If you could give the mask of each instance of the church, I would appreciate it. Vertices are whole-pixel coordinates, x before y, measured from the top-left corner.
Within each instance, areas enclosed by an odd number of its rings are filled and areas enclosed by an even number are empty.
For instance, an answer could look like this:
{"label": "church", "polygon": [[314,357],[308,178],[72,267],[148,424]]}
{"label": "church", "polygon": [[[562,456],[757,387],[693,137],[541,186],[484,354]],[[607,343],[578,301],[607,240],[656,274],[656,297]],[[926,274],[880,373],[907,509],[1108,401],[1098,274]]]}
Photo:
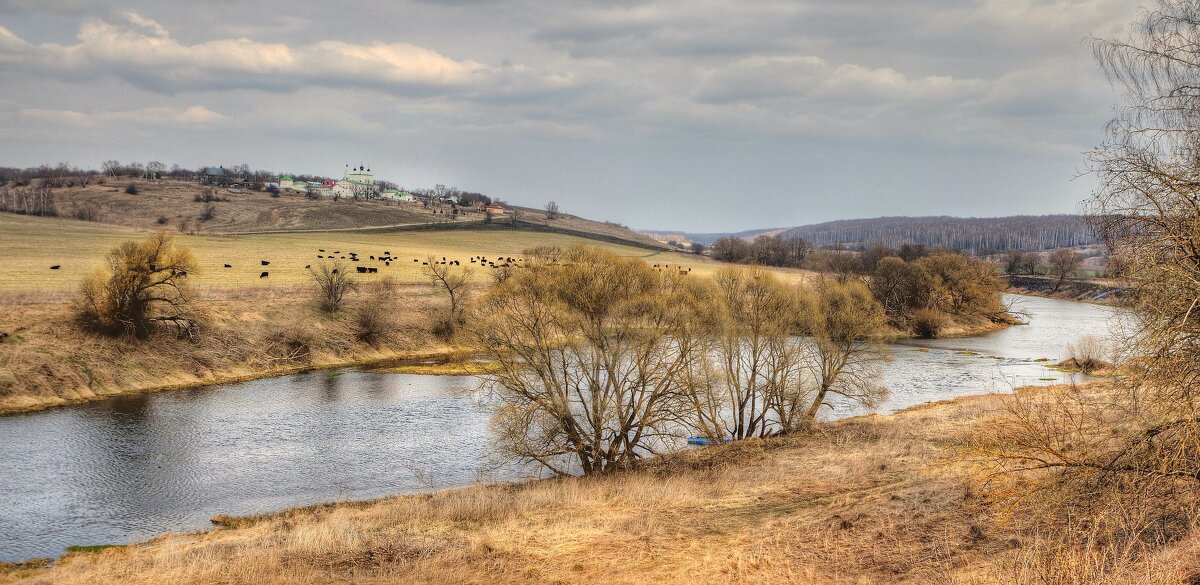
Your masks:
{"label": "church", "polygon": [[370,169],[361,164],[355,168],[346,164],[342,179],[335,182],[331,188],[329,195],[345,198],[352,198],[369,199],[378,197],[380,190],[376,184],[372,173]]}

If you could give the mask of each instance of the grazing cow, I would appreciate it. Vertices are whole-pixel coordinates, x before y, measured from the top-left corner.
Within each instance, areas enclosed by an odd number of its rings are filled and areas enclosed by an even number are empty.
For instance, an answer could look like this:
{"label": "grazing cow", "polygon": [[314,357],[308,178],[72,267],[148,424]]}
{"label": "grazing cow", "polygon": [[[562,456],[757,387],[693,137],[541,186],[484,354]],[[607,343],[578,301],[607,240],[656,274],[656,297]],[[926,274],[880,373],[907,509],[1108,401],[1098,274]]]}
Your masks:
{"label": "grazing cow", "polygon": [[311,267],[311,265],[307,265],[306,264],[305,269],[310,269]]}
{"label": "grazing cow", "polygon": [[390,266],[390,261],[385,261],[385,265],[388,266]]}
{"label": "grazing cow", "polygon": [[49,268],[52,270],[57,270],[61,268],[61,265],[54,265]]}
{"label": "grazing cow", "polygon": [[229,264],[224,264],[224,268],[231,268],[233,267]]}
{"label": "grazing cow", "polygon": [[321,259],[324,257],[321,255],[317,255],[318,260],[319,259]]}
{"label": "grazing cow", "polygon": [[418,259],[414,259],[413,262],[415,263],[419,261]]}
{"label": "grazing cow", "polygon": [[371,260],[375,260],[375,256],[374,255],[370,255],[369,257]]}
{"label": "grazing cow", "polygon": [[325,252],[325,250],[324,249],[320,249],[317,251],[321,252]]}
{"label": "grazing cow", "polygon": [[269,273],[267,271],[263,271],[260,275],[260,278],[267,278]]}
{"label": "grazing cow", "polygon": [[428,262],[422,262],[421,265],[426,266],[428,265]]}
{"label": "grazing cow", "polygon": [[269,261],[263,260],[261,262],[262,267],[263,266],[267,266],[271,263]]}
{"label": "grazing cow", "polygon": [[375,267],[371,267],[367,269],[369,273],[377,273],[378,271],[379,270]]}
{"label": "grazing cow", "polygon": [[359,273],[366,273],[367,271],[367,267],[357,266],[355,270]]}

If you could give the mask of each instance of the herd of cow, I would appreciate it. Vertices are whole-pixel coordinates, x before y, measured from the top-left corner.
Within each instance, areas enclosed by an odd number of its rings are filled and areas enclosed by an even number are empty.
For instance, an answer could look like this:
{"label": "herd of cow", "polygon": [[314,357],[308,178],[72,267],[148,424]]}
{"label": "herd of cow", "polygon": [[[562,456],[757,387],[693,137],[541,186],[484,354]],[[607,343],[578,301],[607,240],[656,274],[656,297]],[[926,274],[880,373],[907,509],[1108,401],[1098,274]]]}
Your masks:
{"label": "herd of cow", "polygon": [[[469,258],[469,263],[490,268],[503,268],[517,266],[524,259],[509,257],[500,257],[490,260],[484,256],[480,255]],[[324,249],[318,249],[317,259],[325,260],[334,259],[347,260],[357,263],[363,261],[357,253],[352,251],[343,252],[339,250],[328,252]],[[436,260],[427,260],[423,261],[417,258],[412,259],[414,263],[419,263],[423,266],[428,266],[431,262],[436,265],[462,266],[460,260],[450,260],[443,256],[440,261]],[[369,255],[369,261],[382,262],[385,267],[399,260],[388,251],[384,251],[382,255]],[[358,274],[374,274],[379,272],[379,266],[356,266],[355,269]],[[261,271],[260,278],[269,278],[269,271]],[[269,266],[271,261],[265,260],[260,260],[262,266]],[[231,264],[225,263],[224,268],[232,268]],[[311,264],[305,266],[305,269],[311,269]],[[334,268],[332,272],[336,273],[338,269]]]}

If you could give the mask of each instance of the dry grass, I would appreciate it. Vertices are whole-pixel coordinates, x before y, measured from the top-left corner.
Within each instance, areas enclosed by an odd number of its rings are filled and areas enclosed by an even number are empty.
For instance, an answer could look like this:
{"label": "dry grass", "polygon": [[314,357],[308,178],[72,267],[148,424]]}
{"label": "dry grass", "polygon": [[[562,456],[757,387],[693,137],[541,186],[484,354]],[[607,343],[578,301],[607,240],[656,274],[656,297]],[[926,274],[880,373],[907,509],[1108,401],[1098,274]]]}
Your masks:
{"label": "dry grass", "polygon": [[169,536],[142,545],[70,556],[50,569],[29,568],[0,575],[0,583],[408,583],[907,583],[964,584],[1003,583],[1180,583],[1197,569],[1198,538],[1181,542],[1148,558],[1122,559],[1121,571],[1096,569],[1098,551],[1073,551],[1049,559],[1037,539],[992,522],[988,505],[976,492],[968,465],[953,457],[955,444],[994,413],[999,397],[985,396],[928,406],[887,417],[867,417],[835,424],[812,436],[738,443],[660,459],[633,473],[470,488],[356,504],[335,504],[234,521],[228,527],[205,533]]}
{"label": "dry grass", "polygon": [[[361,265],[378,267],[378,275],[363,276],[366,280],[390,277],[402,283],[424,283],[429,281],[419,262],[430,256],[459,260],[463,266],[474,266],[468,259],[479,254],[490,259],[502,256],[519,257],[524,249],[547,245],[563,246],[583,242],[675,270],[692,268],[692,273],[701,277],[715,272],[721,264],[693,255],[625,246],[552,233],[481,229],[477,230],[401,232],[315,232],[237,236],[178,236],[178,241],[195,255],[201,270],[192,277],[195,285],[212,288],[252,288],[305,285],[311,283],[305,266],[318,262],[317,255],[326,256],[335,251],[349,259],[348,251],[358,252]],[[141,237],[142,232],[70,220],[0,214],[0,291],[38,293],[74,291],[85,277],[101,265],[107,252],[125,240]],[[389,266],[369,258],[381,256],[388,251],[398,259]],[[475,269],[476,281],[488,281],[487,269]],[[804,273],[797,271],[779,272],[792,280],[802,279]],[[268,278],[259,278],[262,271],[270,272]],[[261,266],[262,259],[270,262],[270,266]],[[62,267],[51,271],[53,264]]]}
{"label": "dry grass", "polygon": [[[503,230],[383,233],[330,232],[233,236],[178,236],[178,242],[193,253],[200,268],[187,277],[200,295],[201,328],[196,344],[163,337],[150,344],[84,335],[71,324],[70,302],[83,279],[102,265],[108,250],[145,233],[78,221],[0,214],[0,302],[6,309],[0,312],[0,412],[30,409],[90,399],[111,394],[241,380],[313,367],[336,366],[408,357],[414,353],[447,350],[428,334],[443,299],[434,295],[421,262],[428,257],[455,259],[470,268],[476,286],[489,282],[488,269],[470,263],[471,256],[519,256],[523,250],[536,246],[573,244],[582,241],[661,266],[663,270],[689,270],[700,279],[713,273],[722,265],[697,256],[603,243],[557,234]],[[357,251],[363,265],[379,267],[378,274],[354,274],[364,285],[390,279],[403,289],[403,294],[372,300],[371,287],[362,287],[355,302],[378,302],[401,321],[384,343],[363,343],[346,315],[330,317],[312,309],[313,282],[305,267],[337,251],[341,257]],[[398,259],[389,266],[369,259],[387,252]],[[781,272],[793,282],[807,278],[805,272]],[[281,351],[279,340],[290,340],[291,350]]]}
{"label": "dry grass", "polygon": [[407,286],[385,299],[371,299],[360,293],[349,298],[350,307],[370,303],[389,313],[391,330],[385,339],[372,345],[359,340],[352,310],[332,317],[318,310],[310,288],[284,287],[244,290],[208,290],[196,301],[201,329],[195,341],[180,340],[165,332],[147,341],[97,336],[80,331],[75,325],[64,294],[45,296],[0,294],[6,310],[0,313],[0,330],[11,334],[0,343],[0,413],[58,405],[122,393],[201,385],[262,377],[305,369],[375,362],[449,351],[428,330],[440,302],[426,286]]}

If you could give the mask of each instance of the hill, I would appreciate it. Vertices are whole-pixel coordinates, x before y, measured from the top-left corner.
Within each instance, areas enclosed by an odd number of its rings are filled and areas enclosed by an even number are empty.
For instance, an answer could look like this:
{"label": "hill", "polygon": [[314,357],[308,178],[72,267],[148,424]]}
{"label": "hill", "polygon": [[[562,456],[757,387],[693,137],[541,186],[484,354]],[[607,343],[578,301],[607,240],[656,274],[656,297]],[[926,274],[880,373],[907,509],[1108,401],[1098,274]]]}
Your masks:
{"label": "hill", "polygon": [[791,228],[779,233],[785,237],[802,237],[818,245],[844,244],[851,245],[882,245],[896,247],[908,243],[975,252],[983,252],[1016,249],[1038,250],[1089,245],[1096,243],[1095,234],[1082,215],[1048,215],[1044,216],[1015,216],[991,218],[963,218],[943,216],[923,217],[885,217],[869,219],[844,220]]}
{"label": "hill", "polygon": [[666,234],[673,233],[692,241],[710,244],[717,239],[730,236],[751,239],[760,235],[779,235],[785,238],[801,237],[819,246],[842,244],[851,247],[879,245],[898,247],[904,244],[917,244],[980,253],[1013,249],[1040,250],[1091,245],[1098,241],[1083,215],[1065,215],[1017,216],[986,218],[965,218],[944,216],[894,217],[843,220],[786,228],[750,230],[733,233],[696,233],[658,232]]}
{"label": "hill", "polygon": [[[207,203],[201,199],[208,186],[185,180],[133,181],[127,179],[111,179],[105,184],[55,188],[52,192],[59,215],[89,217],[100,223],[146,230],[168,228],[190,233],[223,235],[284,232],[378,230],[432,230],[489,227],[553,232],[609,242],[656,249],[666,248],[663,244],[616,224],[594,221],[566,214],[550,220],[544,211],[512,206],[510,213],[485,226],[485,212],[479,207],[460,207],[456,216],[448,205],[426,207],[419,203],[376,200],[369,201],[310,199],[296,192],[282,191],[277,198],[266,192],[220,188],[215,190],[211,218],[201,220]],[[127,193],[125,188],[132,183],[136,186],[136,193]]]}

